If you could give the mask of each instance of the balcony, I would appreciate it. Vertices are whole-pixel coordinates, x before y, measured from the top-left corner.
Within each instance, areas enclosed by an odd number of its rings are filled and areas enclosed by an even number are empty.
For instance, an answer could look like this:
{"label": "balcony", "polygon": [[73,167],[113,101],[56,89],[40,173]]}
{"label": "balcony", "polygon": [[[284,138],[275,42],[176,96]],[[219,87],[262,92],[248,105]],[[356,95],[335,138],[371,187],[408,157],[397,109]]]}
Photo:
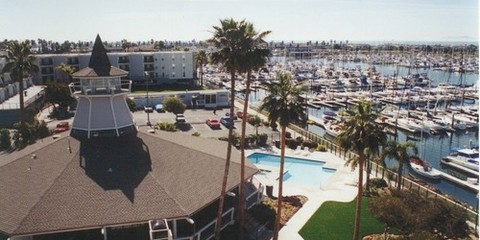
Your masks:
{"label": "balcony", "polygon": [[154,60],[153,56],[144,56],[144,63],[149,63],[154,62]]}
{"label": "balcony", "polygon": [[124,63],[129,63],[130,62],[128,57],[120,57],[118,60],[118,62],[119,64]]}
{"label": "balcony", "polygon": [[40,64],[40,65],[44,66],[53,65],[53,59],[51,58],[42,58]]}

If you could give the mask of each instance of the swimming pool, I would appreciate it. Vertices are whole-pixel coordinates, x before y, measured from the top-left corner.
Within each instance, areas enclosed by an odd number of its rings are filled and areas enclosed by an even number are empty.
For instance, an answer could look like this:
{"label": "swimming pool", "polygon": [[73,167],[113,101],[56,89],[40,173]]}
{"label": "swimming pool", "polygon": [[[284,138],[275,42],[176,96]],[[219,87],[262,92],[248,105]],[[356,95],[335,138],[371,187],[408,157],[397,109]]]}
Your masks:
{"label": "swimming pool", "polygon": [[[323,166],[326,162],[314,161],[306,159],[285,156],[285,159],[283,179],[285,183],[290,183],[299,186],[320,189],[321,187],[336,171],[335,169],[325,168]],[[262,153],[253,153],[246,158],[260,169],[264,169],[265,166],[279,168],[280,166],[280,156]],[[267,175],[269,179],[273,180],[278,179],[278,172],[266,171],[260,172]]]}

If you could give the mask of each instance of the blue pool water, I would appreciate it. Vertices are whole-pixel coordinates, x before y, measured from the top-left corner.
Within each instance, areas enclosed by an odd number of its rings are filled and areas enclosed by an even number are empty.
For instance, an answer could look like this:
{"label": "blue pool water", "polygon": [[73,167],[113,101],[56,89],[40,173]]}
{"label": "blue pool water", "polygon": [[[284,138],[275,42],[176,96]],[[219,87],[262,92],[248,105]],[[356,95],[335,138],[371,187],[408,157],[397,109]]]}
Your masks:
{"label": "blue pool water", "polygon": [[[284,174],[283,179],[285,183],[293,184],[297,186],[320,189],[323,183],[325,183],[336,171],[335,169],[323,168],[324,162],[314,161],[305,159],[290,157],[285,157],[285,161],[284,168],[287,172]],[[251,162],[262,170],[262,166],[267,166],[279,168],[280,166],[280,156],[261,153],[254,153],[248,156],[248,158]],[[270,179],[278,179],[278,176],[269,176]]]}

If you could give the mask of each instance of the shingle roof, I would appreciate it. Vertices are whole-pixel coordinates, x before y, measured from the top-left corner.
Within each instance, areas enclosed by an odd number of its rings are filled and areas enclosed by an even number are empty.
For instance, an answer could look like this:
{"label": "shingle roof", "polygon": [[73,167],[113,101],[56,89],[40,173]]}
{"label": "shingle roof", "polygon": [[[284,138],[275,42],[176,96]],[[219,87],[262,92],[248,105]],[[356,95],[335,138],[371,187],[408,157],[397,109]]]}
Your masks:
{"label": "shingle roof", "polygon": [[[189,216],[206,206],[219,196],[226,154],[226,143],[217,140],[194,137],[186,135],[161,132],[160,134],[150,135],[138,133],[137,137],[124,139],[96,139],[88,141],[81,141],[71,138],[63,138],[35,151],[36,159],[31,159],[31,153],[0,167],[0,231],[10,235],[26,234],[127,223],[144,222],[148,220]],[[228,189],[235,187],[239,181],[239,153],[234,149],[228,184]],[[251,164],[247,163],[246,175],[251,176],[258,170]],[[69,141],[73,153],[68,151]]]}
{"label": "shingle roof", "polygon": [[90,77],[96,77],[117,76],[127,76],[128,72],[118,68],[112,66],[108,58],[106,50],[99,35],[97,34],[95,42],[92,51],[90,61],[88,67],[82,69],[72,74],[73,78]]}

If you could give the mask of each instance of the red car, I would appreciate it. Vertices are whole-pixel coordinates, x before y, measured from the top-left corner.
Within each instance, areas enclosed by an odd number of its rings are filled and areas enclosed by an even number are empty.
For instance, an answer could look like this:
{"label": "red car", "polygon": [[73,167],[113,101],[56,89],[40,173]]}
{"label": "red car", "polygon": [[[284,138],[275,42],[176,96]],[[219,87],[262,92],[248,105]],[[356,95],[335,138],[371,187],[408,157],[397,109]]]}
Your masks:
{"label": "red car", "polygon": [[220,122],[218,120],[214,119],[208,119],[207,118],[206,123],[210,128],[215,129],[220,129]]}
{"label": "red car", "polygon": [[63,121],[57,124],[55,129],[54,130],[55,133],[58,133],[63,132],[69,130],[69,123],[67,121]]}

